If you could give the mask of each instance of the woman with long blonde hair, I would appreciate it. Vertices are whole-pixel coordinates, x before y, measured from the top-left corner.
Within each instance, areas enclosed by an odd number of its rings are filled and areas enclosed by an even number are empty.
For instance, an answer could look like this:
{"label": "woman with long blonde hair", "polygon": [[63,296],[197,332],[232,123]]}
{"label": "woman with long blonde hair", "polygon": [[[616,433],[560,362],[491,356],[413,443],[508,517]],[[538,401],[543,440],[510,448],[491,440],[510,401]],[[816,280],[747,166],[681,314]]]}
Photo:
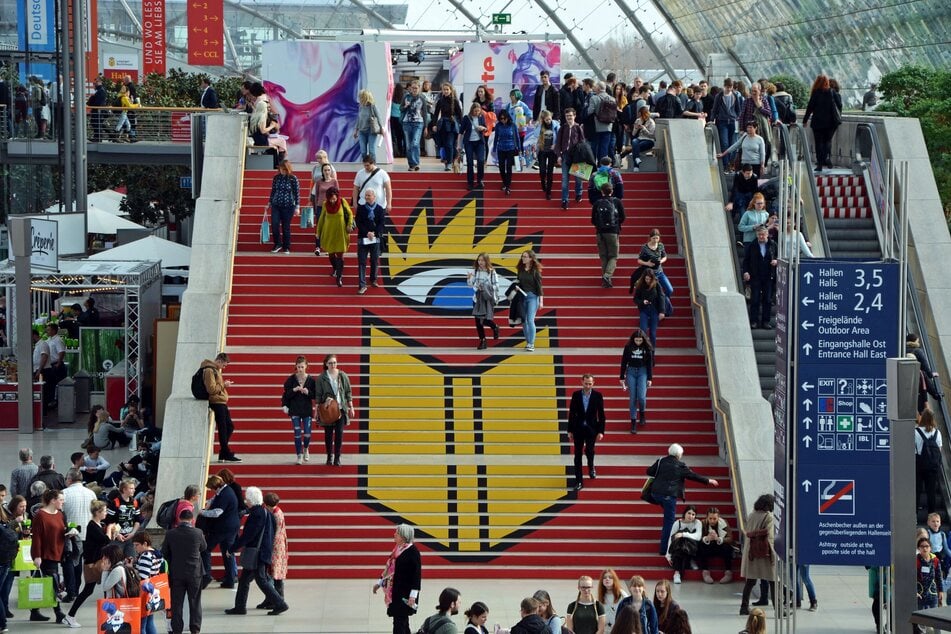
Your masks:
{"label": "woman with long blonde hair", "polygon": [[492,329],[493,339],[497,340],[499,336],[499,328],[494,319],[494,312],[498,294],[499,283],[498,278],[487,253],[480,253],[477,257],[472,270],[467,273],[467,285],[473,289],[473,315],[479,340],[478,350],[487,349],[485,326],[487,325]]}
{"label": "woman with long blonde hair", "polygon": [[352,137],[359,140],[361,159],[368,156],[373,157],[374,163],[376,159],[375,153],[378,136],[383,134],[382,120],[371,92],[367,88],[358,92],[359,107],[356,125]]}

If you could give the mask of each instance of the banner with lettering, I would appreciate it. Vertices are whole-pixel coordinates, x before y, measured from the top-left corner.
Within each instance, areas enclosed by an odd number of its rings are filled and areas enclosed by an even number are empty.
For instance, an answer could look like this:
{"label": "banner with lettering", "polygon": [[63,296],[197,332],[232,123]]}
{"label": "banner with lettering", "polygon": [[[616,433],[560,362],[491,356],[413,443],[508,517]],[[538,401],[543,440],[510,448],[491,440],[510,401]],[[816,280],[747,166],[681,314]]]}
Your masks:
{"label": "banner with lettering", "polygon": [[[561,66],[560,44],[550,42],[484,43],[475,42],[466,44],[463,53],[461,78],[464,85],[464,92],[468,100],[479,85],[486,85],[493,93],[497,109],[509,102],[509,92],[517,87],[523,94],[522,100],[531,107],[536,87],[541,83],[540,74],[543,69],[550,72],[552,85],[560,86]],[[453,83],[459,91],[459,79],[453,76]]]}
{"label": "banner with lettering", "polygon": [[187,0],[188,54],[188,64],[200,66],[224,66],[224,7],[223,0]]}
{"label": "banner with lettering", "polygon": [[166,11],[165,0],[142,0],[142,31],[143,47],[142,68],[143,76],[153,73],[165,75],[166,69]]}

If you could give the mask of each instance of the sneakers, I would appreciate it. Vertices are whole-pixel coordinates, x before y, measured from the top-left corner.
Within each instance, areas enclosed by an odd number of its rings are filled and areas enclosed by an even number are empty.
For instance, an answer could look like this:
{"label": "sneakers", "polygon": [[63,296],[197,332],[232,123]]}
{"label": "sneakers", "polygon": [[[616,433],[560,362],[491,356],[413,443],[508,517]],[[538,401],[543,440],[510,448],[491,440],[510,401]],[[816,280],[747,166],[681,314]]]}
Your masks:
{"label": "sneakers", "polygon": [[288,249],[284,249],[283,252],[286,255],[290,255],[291,253],[292,252]]}
{"label": "sneakers", "polygon": [[527,344],[526,347],[526,351],[530,352],[534,352],[535,348],[534,344]]}
{"label": "sneakers", "polygon": [[699,566],[698,565],[695,561],[691,561],[690,566],[692,570],[699,570]]}
{"label": "sneakers", "polygon": [[733,574],[731,570],[727,570],[724,575],[721,579],[719,583],[722,584],[730,584],[733,580]]}
{"label": "sneakers", "polygon": [[818,602],[815,601],[811,602],[809,608],[807,609],[811,612],[816,612],[818,609],[817,603]]}
{"label": "sneakers", "polygon": [[283,250],[282,247],[278,246],[275,246],[271,251],[272,254],[275,254],[280,252]]}
{"label": "sneakers", "polygon": [[363,286],[361,286],[358,290],[358,294],[361,295],[367,294],[366,293],[367,291],[367,287]]}
{"label": "sneakers", "polygon": [[64,623],[67,627],[75,629],[81,627],[80,623],[76,619],[76,618],[67,614],[64,617]]}
{"label": "sneakers", "polygon": [[705,584],[713,584],[714,582],[713,578],[709,571],[710,570],[703,570],[702,573],[702,578]]}
{"label": "sneakers", "polygon": [[309,462],[310,458],[309,449],[304,447],[304,451],[303,456],[304,462]]}
{"label": "sneakers", "polygon": [[219,462],[241,463],[242,459],[237,456],[233,454],[228,456],[219,457]]}
{"label": "sneakers", "polygon": [[681,581],[681,576],[679,572],[675,572],[673,576],[673,583],[676,584],[681,584],[682,580]]}
{"label": "sneakers", "polygon": [[303,463],[303,455],[301,454],[297,454],[296,463],[298,465],[302,465]]}

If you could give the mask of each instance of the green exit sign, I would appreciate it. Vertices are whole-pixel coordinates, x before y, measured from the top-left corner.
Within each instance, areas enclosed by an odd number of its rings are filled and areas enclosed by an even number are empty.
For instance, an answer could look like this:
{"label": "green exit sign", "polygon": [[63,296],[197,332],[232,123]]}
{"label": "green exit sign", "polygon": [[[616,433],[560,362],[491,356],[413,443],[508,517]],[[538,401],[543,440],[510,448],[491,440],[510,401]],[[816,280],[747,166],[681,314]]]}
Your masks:
{"label": "green exit sign", "polygon": [[512,21],[512,17],[511,13],[493,13],[492,16],[492,25],[510,25]]}

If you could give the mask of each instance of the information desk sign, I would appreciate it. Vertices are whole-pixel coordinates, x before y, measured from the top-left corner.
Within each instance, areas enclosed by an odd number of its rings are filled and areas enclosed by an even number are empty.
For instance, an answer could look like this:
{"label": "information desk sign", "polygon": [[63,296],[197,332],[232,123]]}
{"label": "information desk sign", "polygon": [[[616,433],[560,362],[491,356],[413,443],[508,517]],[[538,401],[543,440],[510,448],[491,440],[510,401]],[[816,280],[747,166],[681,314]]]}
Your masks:
{"label": "information desk sign", "polygon": [[808,564],[883,566],[890,563],[889,490],[890,429],[886,411],[886,358],[898,355],[899,268],[897,263],[869,262],[840,262],[817,260],[800,262],[796,349],[796,465],[798,493],[798,562]]}

